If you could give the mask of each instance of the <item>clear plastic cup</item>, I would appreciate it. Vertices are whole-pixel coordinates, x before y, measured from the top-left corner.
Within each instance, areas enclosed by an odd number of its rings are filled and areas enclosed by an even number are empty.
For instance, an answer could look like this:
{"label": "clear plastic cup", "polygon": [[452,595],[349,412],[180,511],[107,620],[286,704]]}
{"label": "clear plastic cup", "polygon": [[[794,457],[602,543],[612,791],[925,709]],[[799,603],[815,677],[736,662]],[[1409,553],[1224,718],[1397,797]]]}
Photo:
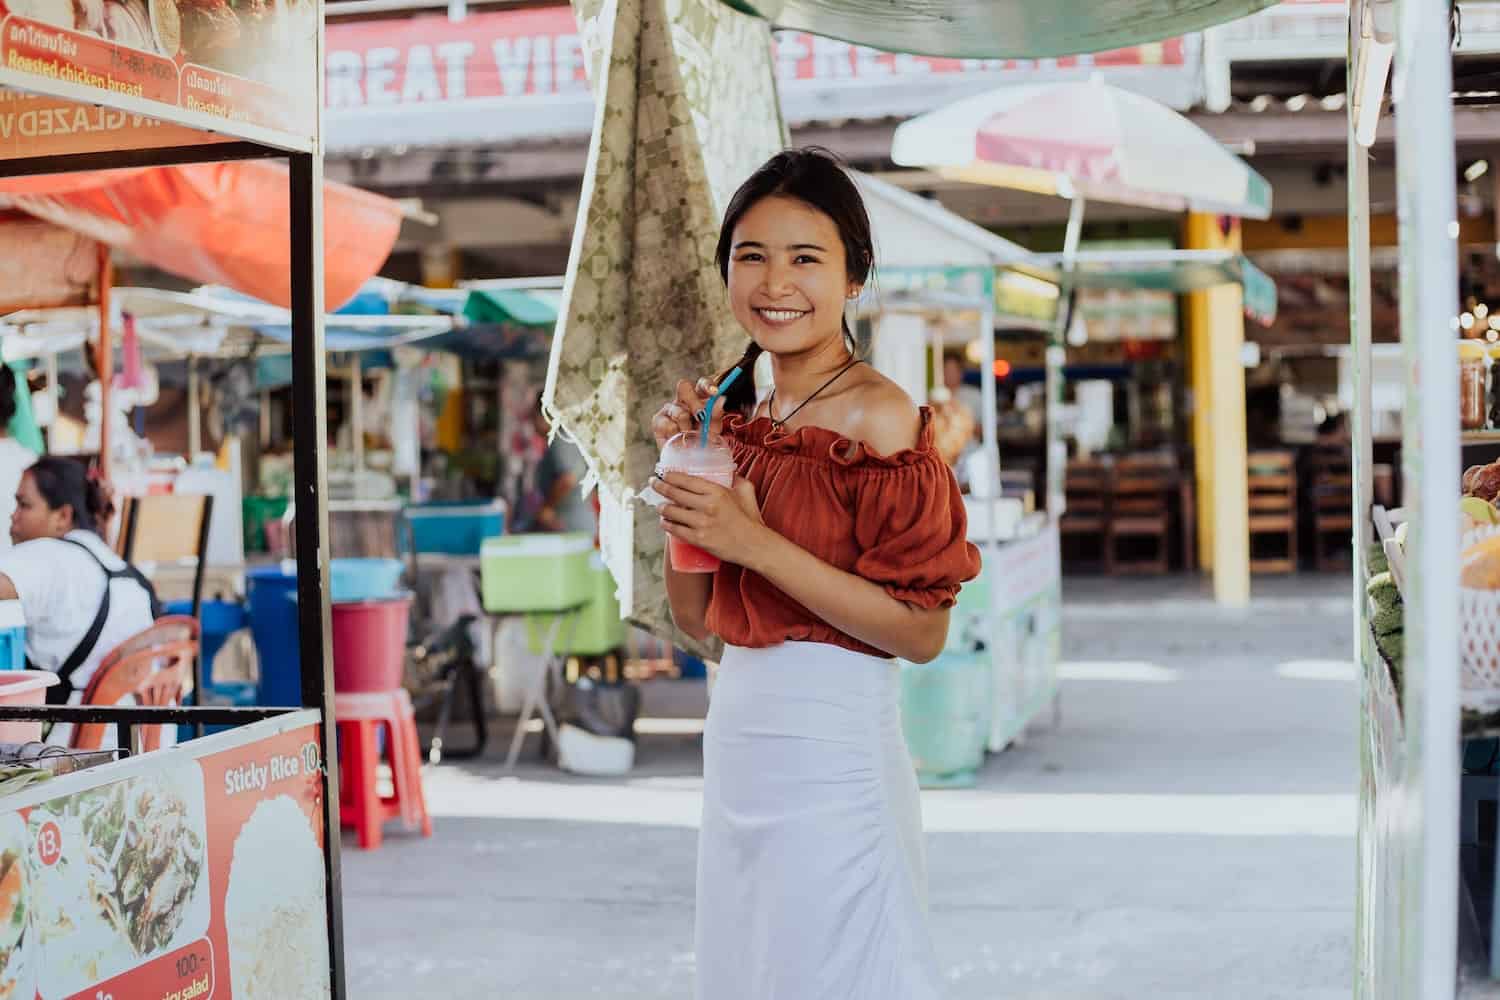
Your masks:
{"label": "clear plastic cup", "polygon": [[[710,435],[706,446],[702,446],[699,432],[677,434],[663,446],[659,466],[661,473],[677,472],[704,478],[727,488],[733,485],[736,468],[731,448],[723,438],[717,435]],[[682,573],[712,573],[719,569],[721,562],[718,557],[669,535],[667,541],[672,570]]]}

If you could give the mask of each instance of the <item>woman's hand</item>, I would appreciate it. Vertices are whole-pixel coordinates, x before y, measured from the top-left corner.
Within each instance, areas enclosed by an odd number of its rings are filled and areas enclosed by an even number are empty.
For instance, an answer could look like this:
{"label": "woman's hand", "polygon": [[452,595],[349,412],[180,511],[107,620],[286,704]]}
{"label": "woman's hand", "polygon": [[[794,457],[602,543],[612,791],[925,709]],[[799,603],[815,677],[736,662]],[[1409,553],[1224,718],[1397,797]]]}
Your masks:
{"label": "woman's hand", "polygon": [[726,562],[746,567],[755,553],[763,548],[764,533],[769,531],[763,520],[753,485],[748,480],[737,477],[732,488],[726,488],[704,478],[675,472],[655,481],[654,489],[670,501],[660,508],[660,520],[664,531],[675,538],[704,550]]}
{"label": "woman's hand", "polygon": [[[652,430],[659,450],[671,438],[680,433],[691,433],[699,427],[695,416],[701,412],[708,399],[718,390],[712,379],[703,378],[694,383],[687,380],[678,381],[674,400],[664,405],[653,417]],[[712,424],[712,432],[718,434],[722,420],[720,408],[716,406]]]}

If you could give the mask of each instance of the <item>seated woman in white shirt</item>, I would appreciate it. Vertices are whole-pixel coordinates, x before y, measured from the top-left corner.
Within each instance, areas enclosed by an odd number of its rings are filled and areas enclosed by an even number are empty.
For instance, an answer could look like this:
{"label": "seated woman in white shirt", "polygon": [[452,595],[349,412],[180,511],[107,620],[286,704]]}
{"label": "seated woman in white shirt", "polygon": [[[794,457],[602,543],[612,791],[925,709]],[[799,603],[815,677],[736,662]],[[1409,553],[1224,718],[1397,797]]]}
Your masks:
{"label": "seated woman in white shirt", "polygon": [[[62,682],[48,689],[48,703],[81,703],[82,694],[103,658],[120,643],[153,624],[158,604],[149,581],[115,554],[101,536],[114,511],[105,489],[90,477],[82,464],[72,459],[50,456],[38,460],[22,476],[11,524],[12,548],[0,554],[0,599],[20,599],[26,624],[26,649],[29,666],[58,673]],[[47,741],[65,744],[72,734],[68,726],[54,726]]]}

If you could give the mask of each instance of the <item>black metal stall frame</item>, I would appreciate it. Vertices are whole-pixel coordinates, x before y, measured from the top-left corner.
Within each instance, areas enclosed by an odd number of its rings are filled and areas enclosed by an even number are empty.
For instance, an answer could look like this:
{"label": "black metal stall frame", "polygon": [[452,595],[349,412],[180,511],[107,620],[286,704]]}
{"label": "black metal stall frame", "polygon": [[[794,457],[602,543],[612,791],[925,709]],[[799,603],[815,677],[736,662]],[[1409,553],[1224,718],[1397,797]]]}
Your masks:
{"label": "black metal stall frame", "polygon": [[[315,516],[296,519],[297,582],[302,706],[231,708],[188,706],[169,708],[66,706],[0,706],[0,720],[115,724],[121,748],[129,747],[134,727],[143,724],[239,725],[309,708],[321,711],[320,746],[324,764],[322,796],[328,937],[332,998],[344,1000],[347,996],[343,958],[338,777],[327,583],[329,577],[326,439],[326,374],[323,322],[323,168],[320,142],[315,140],[310,153],[247,141],[0,160],[0,177],[253,159],[287,159],[289,167],[290,225],[290,271],[293,377],[294,497],[299,511],[315,511]],[[313,99],[321,105],[322,82],[320,72]]]}

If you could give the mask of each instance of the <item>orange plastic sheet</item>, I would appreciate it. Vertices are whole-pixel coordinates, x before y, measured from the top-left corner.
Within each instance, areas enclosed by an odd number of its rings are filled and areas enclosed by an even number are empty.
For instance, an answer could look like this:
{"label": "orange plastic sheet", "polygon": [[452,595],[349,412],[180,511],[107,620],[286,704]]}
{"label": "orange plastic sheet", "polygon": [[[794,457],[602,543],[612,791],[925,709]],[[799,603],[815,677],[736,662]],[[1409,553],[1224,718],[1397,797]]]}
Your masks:
{"label": "orange plastic sheet", "polygon": [[[0,206],[8,206],[123,250],[162,269],[198,282],[224,285],[283,308],[290,305],[288,170],[281,165],[249,161],[35,176],[0,179]],[[383,265],[396,241],[402,212],[394,200],[342,184],[328,183],[324,187],[325,295],[328,310],[344,304]]]}

